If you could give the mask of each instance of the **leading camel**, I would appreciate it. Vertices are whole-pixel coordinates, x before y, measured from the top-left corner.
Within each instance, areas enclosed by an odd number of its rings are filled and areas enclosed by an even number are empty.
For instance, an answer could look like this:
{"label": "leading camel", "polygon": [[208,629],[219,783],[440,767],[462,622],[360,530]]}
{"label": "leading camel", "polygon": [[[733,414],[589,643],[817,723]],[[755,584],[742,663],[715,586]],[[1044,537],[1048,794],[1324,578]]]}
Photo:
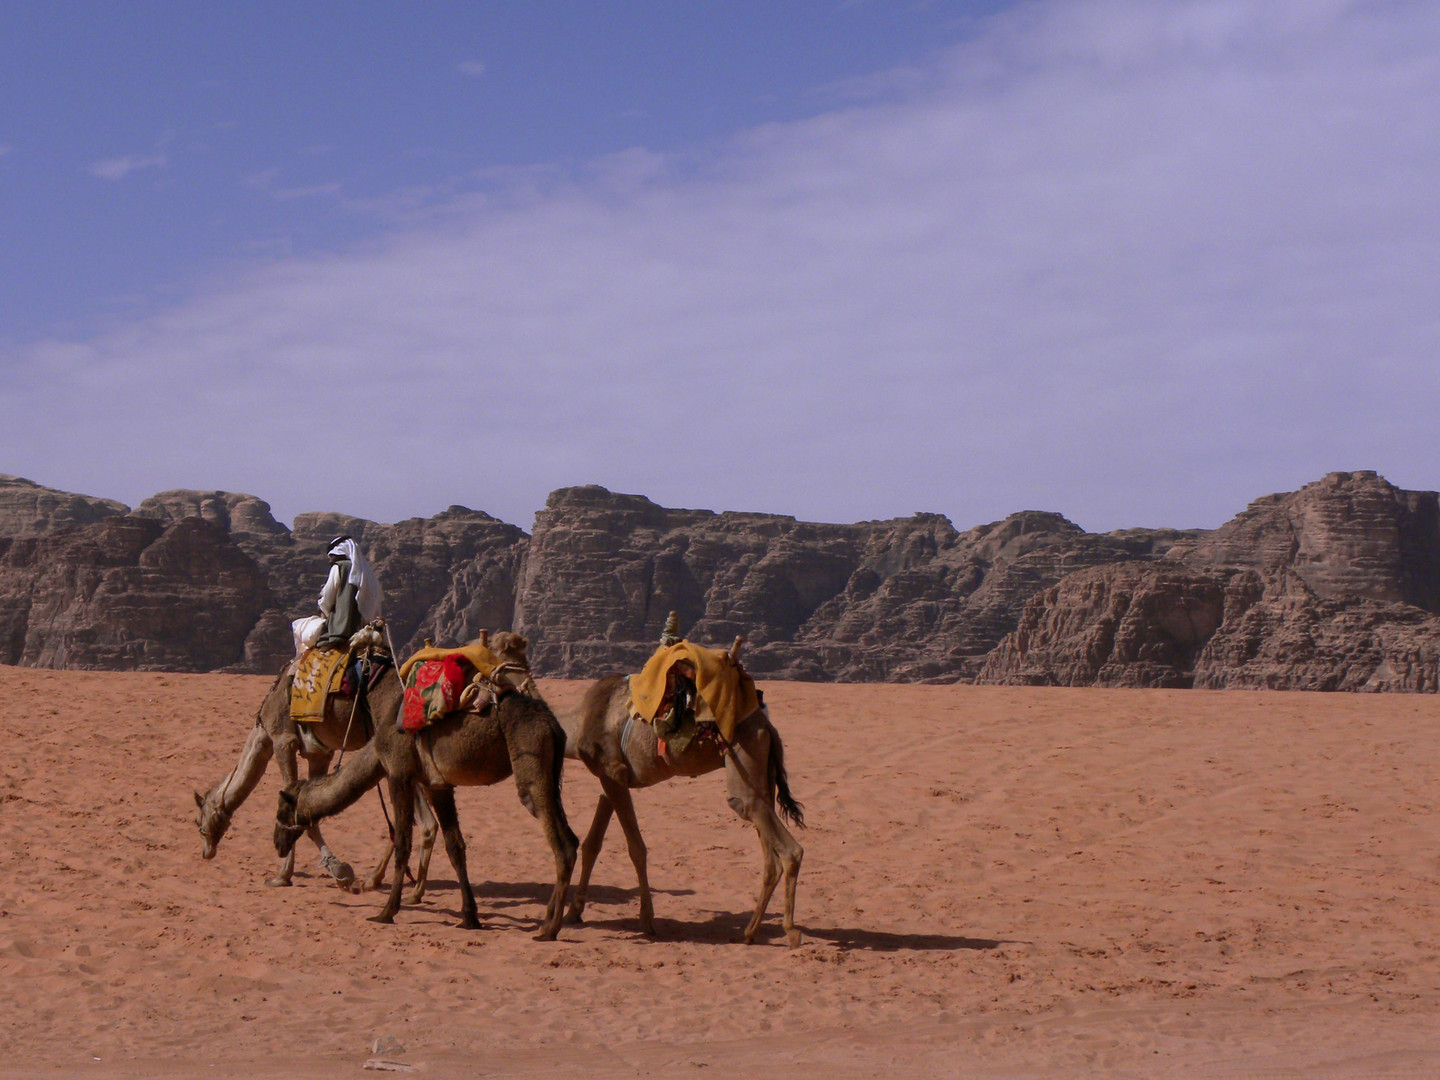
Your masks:
{"label": "leading camel", "polygon": [[[727,748],[717,738],[696,737],[677,755],[662,753],[654,726],[632,716],[627,676],[613,675],[600,680],[587,691],[577,712],[566,715],[567,756],[579,758],[599,780],[603,788],[590,829],[582,845],[580,874],[567,916],[569,923],[582,922],[590,876],[612,814],[618,815],[640,886],[640,926],[645,934],[655,934],[653,907],[646,869],[646,847],[640,832],[631,792],[679,776],[694,777],[725,767],[728,804],[742,818],[754,824],[762,846],[763,869],[757,907],[743,934],[746,944],[754,941],[776,885],[783,875],[785,886],[783,925],[791,948],[800,945],[800,933],[794,923],[794,902],[803,849],[781,820],[781,815],[803,828],[803,808],[790,793],[781,740],[763,704],[737,724],[733,741]],[[696,693],[694,684],[682,676],[677,681],[676,706],[680,720],[692,719]]]}
{"label": "leading camel", "polygon": [[[553,940],[557,937],[579,842],[568,824],[561,799],[565,733],[544,700],[516,688],[535,686],[528,676],[502,675],[492,702],[481,712],[453,712],[415,734],[404,733],[395,722],[404,690],[393,671],[370,693],[376,715],[391,718],[379,724],[369,742],[334,773],[289,786],[280,793],[275,830],[276,852],[286,856],[304,830],[326,817],[342,811],[384,778],[392,794],[396,864],[403,867],[409,854],[417,787],[428,795],[443,831],[447,853],[458,877],[462,895],[461,927],[479,928],[478,911],[466,868],[466,845],[459,826],[454,795],[455,786],[486,786],[514,775],[522,804],[541,822],[556,861],[556,880],[538,939]],[[397,877],[384,908],[371,921],[390,924],[399,909],[402,887]],[[502,633],[491,647],[502,653],[512,636],[523,645],[525,639]]]}
{"label": "leading camel", "polygon": [[[291,687],[295,666],[292,661],[277,678],[262,703],[236,766],[204,795],[194,792],[197,811],[195,822],[202,838],[202,857],[207,860],[215,857],[218,845],[231,824],[232,816],[257,786],[273,755],[280,769],[282,787],[298,782],[297,755],[306,759],[311,779],[326,774],[335,751],[355,751],[364,747],[374,726],[373,715],[386,716],[385,712],[364,701],[352,708],[352,699],[331,698],[322,721],[308,725],[311,739],[305,739],[290,715]],[[438,828],[428,806],[420,806],[423,837],[415,890],[409,901],[417,904],[423,895],[427,870]],[[350,887],[356,879],[352,868],[331,854],[316,824],[306,831],[321,853],[321,864],[342,887]],[[293,845],[275,875],[265,882],[271,886],[291,886],[295,860]],[[390,859],[390,849],[363,884],[366,889],[378,888]],[[397,875],[403,876],[404,862],[397,863]]]}

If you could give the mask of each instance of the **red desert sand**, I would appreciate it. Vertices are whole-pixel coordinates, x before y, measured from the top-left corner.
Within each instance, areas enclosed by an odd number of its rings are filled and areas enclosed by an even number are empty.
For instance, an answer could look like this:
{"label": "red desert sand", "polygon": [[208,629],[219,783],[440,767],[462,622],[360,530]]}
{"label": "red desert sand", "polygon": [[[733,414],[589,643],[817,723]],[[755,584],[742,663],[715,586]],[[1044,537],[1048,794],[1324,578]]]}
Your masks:
{"label": "red desert sand", "polygon": [[[554,870],[549,848],[509,784],[458,792],[484,929],[459,930],[456,878],[438,848],[428,897],[387,927],[369,922],[383,898],[340,891],[319,871],[308,839],[294,888],[268,889],[278,776],[273,767],[210,862],[202,862],[192,799],[231,768],[270,679],[250,677],[0,670],[14,746],[0,764],[0,1075],[18,1077],[348,1077],[388,1061],[432,1077],[576,1077],[1432,1077],[1440,1074],[1440,703],[1433,697],[770,683],[764,687],[808,821],[797,911],[805,944],[786,949],[774,909],[755,946],[738,943],[758,883],[759,844],[727,807],[720,773],[638,793],[656,897],[658,940],[638,934],[634,875],[616,824],[596,869],[585,926],[567,926],[554,944],[532,940]],[[325,827],[331,846],[363,873],[382,850],[381,808],[373,793]],[[598,795],[595,780],[569,762],[564,796],[572,827],[583,837]],[[557,711],[576,703],[584,684],[543,683]]]}

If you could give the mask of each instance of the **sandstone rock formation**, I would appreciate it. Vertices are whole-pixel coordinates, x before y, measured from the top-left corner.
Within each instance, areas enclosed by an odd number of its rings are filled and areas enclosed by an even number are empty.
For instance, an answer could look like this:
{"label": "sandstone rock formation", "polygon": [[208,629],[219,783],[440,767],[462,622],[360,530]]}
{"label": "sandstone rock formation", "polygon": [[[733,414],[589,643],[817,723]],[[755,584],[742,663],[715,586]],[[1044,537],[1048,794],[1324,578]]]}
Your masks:
{"label": "sandstone rock formation", "polygon": [[1171,553],[1192,566],[1249,566],[1270,579],[1283,570],[1294,574],[1320,597],[1328,599],[1356,598],[1409,604],[1440,614],[1440,493],[1399,490],[1373,472],[1335,472],[1292,493],[1267,496],[1257,500],[1228,523]]}
{"label": "sandstone rock formation", "polygon": [[667,509],[643,498],[592,486],[557,490],[537,516],[517,596],[517,627],[535,640],[530,655],[546,674],[579,677],[636,666],[652,652],[668,610],[677,610],[686,633],[695,640],[724,644],[745,633],[747,666],[759,676],[802,679],[954,681],[976,675],[986,655],[1015,623],[1027,598],[1073,569],[1108,562],[1155,557],[1192,534],[1161,530],[1090,535],[1057,514],[1026,512],[960,533],[940,514],[845,525],[800,522],[788,516]]}
{"label": "sandstone rock formation", "polygon": [[325,544],[340,531],[361,539],[386,589],[386,611],[399,649],[414,648],[426,635],[441,640],[467,640],[483,628],[511,625],[516,575],[525,540],[522,530],[458,505],[434,517],[384,525],[335,514],[301,514],[292,530],[275,521],[267,503],[253,496],[219,491],[166,491],[146,500],[132,513],[122,504],[72,496],[23,481],[0,482],[0,496],[12,491],[16,513],[1,519],[0,544],[0,662],[59,667],[265,672],[277,670],[292,653],[290,620],[312,612],[326,572]]}
{"label": "sandstone rock formation", "polygon": [[129,509],[123,503],[73,494],[44,487],[22,478],[0,473],[0,537],[23,538],[47,535],[54,532],[96,522],[108,517],[124,514]]}
{"label": "sandstone rock formation", "polygon": [[432,517],[385,525],[335,513],[301,514],[288,529],[254,496],[219,491],[166,491],[135,508],[0,476],[0,662],[54,666],[273,671],[291,654],[290,619],[312,612],[325,572],[324,545],[339,532],[357,537],[378,569],[397,647],[468,640],[483,628],[515,627],[535,639],[531,654],[539,674],[585,677],[637,667],[653,648],[668,610],[677,610],[690,637],[719,645],[747,635],[746,663],[762,677],[1172,687],[1250,687],[1435,691],[1440,683],[1440,495],[1399,490],[1373,473],[1335,473],[1294,493],[1264,497],[1216,531],[1135,530],[1093,535],[1054,513],[1029,511],[962,531],[937,514],[851,524],[810,523],[779,515],[674,509],[595,486],[558,489],[536,517],[534,534],[458,505]]}
{"label": "sandstone rock formation", "polygon": [[980,682],[1014,683],[1435,692],[1440,671],[1440,495],[1399,490],[1373,472],[1334,473],[1295,492],[1261,498],[1221,528],[1174,543],[1161,564],[1147,567],[1109,566],[1073,576],[1030,599],[1016,627],[987,659]]}
{"label": "sandstone rock formation", "polygon": [[1015,629],[989,654],[978,681],[1012,685],[1114,686],[1188,688],[1195,683],[1197,661],[1219,628],[1251,608],[1262,592],[1261,578],[1254,571],[1229,568],[1192,570],[1182,566],[1129,564],[1098,567],[1073,574],[1029,600]]}
{"label": "sandstone rock formation", "polygon": [[0,539],[0,661],[34,666],[205,671],[232,666],[241,655],[245,639],[270,599],[265,577],[253,561],[231,543],[223,530],[197,516],[166,527],[155,520],[119,514],[95,523],[36,537]]}

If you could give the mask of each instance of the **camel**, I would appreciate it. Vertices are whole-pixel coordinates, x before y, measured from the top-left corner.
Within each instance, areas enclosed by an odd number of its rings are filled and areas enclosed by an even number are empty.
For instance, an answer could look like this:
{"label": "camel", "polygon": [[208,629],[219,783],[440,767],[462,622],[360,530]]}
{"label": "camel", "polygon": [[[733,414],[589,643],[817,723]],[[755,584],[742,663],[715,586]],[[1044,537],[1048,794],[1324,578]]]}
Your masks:
{"label": "camel", "polygon": [[[308,725],[312,738],[304,739],[290,716],[290,691],[294,670],[293,662],[282,671],[264,699],[236,766],[206,794],[193,793],[197,807],[196,825],[202,838],[202,857],[212,860],[233,816],[262,778],[272,756],[277,758],[284,787],[298,782],[297,755],[306,758],[311,779],[326,774],[335,751],[355,751],[365,746],[377,712],[373,705],[367,709],[363,703],[353,712],[350,700],[333,699],[322,722]],[[420,808],[423,835],[415,888],[409,902],[416,905],[424,895],[427,870],[439,826],[428,805]],[[321,865],[342,888],[355,886],[354,869],[331,854],[317,826],[306,831],[321,853]],[[275,875],[266,881],[268,886],[285,887],[291,886],[296,853],[292,847]],[[363,888],[376,889],[384,879],[394,842],[375,869],[362,883]],[[404,863],[397,863],[397,875],[403,876]]]}
{"label": "camel", "polygon": [[[412,735],[403,731],[391,720],[380,723],[368,743],[333,773],[290,785],[280,793],[275,830],[276,853],[285,856],[306,829],[352,804],[383,779],[388,781],[394,813],[395,859],[403,866],[409,854],[417,787],[428,795],[444,835],[447,853],[459,879],[462,897],[461,928],[479,929],[478,910],[466,869],[466,846],[459,825],[454,796],[455,786],[488,786],[514,775],[522,804],[540,821],[555,857],[556,881],[537,940],[555,940],[564,914],[564,903],[577,855],[578,840],[567,822],[561,797],[565,734],[550,708],[536,694],[527,670],[520,679],[511,673],[500,678],[490,701],[482,711],[456,711]],[[394,718],[398,711],[403,689],[392,671],[370,693],[375,714]],[[401,883],[396,879],[384,908],[371,921],[390,924],[400,907]],[[523,647],[523,637],[497,633],[495,650],[502,653],[512,637]]]}
{"label": "camel", "polygon": [[[640,889],[640,924],[645,935],[655,934],[653,907],[646,869],[647,850],[640,832],[631,793],[677,776],[694,777],[725,767],[729,806],[743,819],[755,825],[761,843],[763,866],[758,903],[743,935],[747,944],[754,942],[774,890],[783,873],[785,888],[783,924],[790,947],[799,946],[800,934],[794,923],[794,902],[803,849],[782,822],[780,814],[803,829],[803,807],[790,795],[781,739],[763,704],[737,725],[733,742],[726,748],[717,737],[696,737],[677,756],[662,755],[654,726],[632,716],[627,676],[612,674],[588,689],[578,711],[565,716],[567,756],[580,759],[601,782],[602,791],[590,829],[582,845],[580,874],[565,920],[581,924],[591,871],[599,853],[612,813],[619,817]],[[675,707],[693,718],[695,686],[682,676],[678,681]],[[731,650],[736,657],[742,638]]]}

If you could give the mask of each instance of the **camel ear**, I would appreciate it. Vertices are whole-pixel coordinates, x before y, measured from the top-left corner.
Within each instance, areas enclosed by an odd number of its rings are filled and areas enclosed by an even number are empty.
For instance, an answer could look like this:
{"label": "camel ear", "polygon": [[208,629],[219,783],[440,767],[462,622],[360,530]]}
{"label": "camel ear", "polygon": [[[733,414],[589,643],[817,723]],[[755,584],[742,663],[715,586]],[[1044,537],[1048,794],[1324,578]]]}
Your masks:
{"label": "camel ear", "polygon": [[197,807],[203,809],[204,807],[204,798],[198,791],[194,791],[193,794]]}

